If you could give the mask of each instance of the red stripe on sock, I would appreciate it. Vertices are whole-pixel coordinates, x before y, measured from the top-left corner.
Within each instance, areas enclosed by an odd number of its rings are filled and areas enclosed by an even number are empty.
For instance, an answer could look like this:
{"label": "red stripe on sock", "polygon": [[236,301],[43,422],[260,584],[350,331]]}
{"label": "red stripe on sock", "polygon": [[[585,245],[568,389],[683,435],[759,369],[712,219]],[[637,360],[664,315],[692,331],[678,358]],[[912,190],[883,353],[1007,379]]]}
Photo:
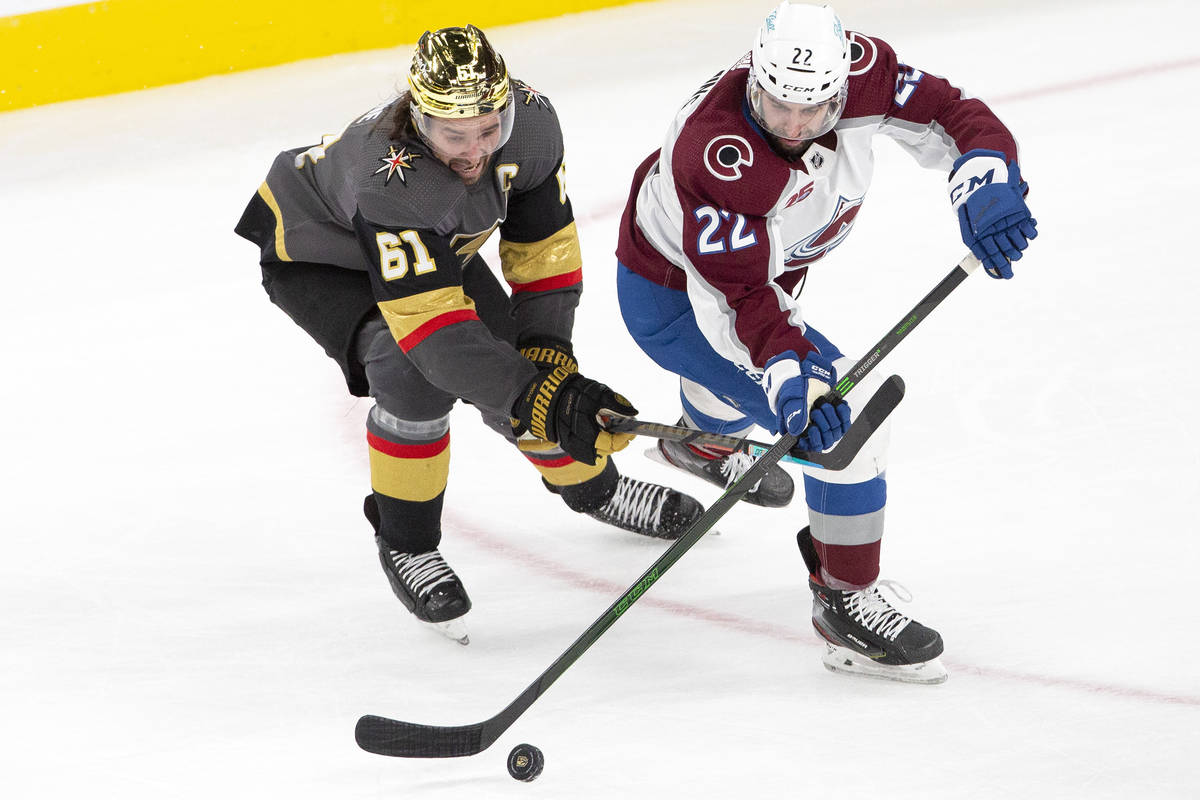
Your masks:
{"label": "red stripe on sock", "polygon": [[382,438],[368,431],[367,438],[369,446],[376,451],[395,458],[412,459],[432,458],[440,454],[448,447],[449,439],[449,432],[436,442],[410,445],[396,443]]}

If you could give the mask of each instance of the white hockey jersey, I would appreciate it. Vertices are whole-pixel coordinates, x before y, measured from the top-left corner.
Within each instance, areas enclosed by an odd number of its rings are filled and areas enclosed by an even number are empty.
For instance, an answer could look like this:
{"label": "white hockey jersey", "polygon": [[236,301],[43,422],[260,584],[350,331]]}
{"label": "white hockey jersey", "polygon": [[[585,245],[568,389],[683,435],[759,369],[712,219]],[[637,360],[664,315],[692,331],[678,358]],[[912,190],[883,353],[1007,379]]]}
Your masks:
{"label": "white hockey jersey", "polygon": [[804,337],[804,323],[792,294],[809,266],[846,239],[864,200],[873,172],[872,136],[882,133],[892,138],[926,167],[948,170],[960,154],[978,148],[1000,151],[1011,161],[1017,159],[1017,145],[1008,130],[980,100],[967,98],[946,80],[900,63],[890,45],[876,38],[850,32],[852,61],[846,110],[834,130],[814,141],[799,159],[792,161],[776,153],[750,114],[745,98],[749,55],[708,82],[679,110],[661,148],[639,166],[622,220],[617,255],[620,262],[638,274],[670,288],[686,290],[701,331],[719,354],[755,373],[774,355],[792,349],[802,358],[815,347]]}

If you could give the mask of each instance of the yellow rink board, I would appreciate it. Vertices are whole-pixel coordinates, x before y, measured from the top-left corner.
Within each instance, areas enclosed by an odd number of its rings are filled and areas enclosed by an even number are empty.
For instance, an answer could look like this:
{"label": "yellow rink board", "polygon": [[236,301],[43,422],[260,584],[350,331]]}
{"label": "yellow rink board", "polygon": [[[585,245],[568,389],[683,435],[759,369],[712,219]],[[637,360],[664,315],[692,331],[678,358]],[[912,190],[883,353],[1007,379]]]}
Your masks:
{"label": "yellow rink board", "polygon": [[191,0],[107,0],[0,18],[0,111],[144,88],[327,55],[414,43],[425,30],[469,22],[483,28],[627,4],[637,0],[400,0],[386,3],[378,0]]}

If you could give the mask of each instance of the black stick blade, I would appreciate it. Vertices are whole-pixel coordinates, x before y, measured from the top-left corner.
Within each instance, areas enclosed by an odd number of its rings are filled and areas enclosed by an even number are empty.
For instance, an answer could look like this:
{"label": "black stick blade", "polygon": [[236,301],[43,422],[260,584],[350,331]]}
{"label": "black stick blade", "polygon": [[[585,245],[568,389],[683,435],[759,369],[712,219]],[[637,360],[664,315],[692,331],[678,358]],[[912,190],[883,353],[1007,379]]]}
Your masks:
{"label": "black stick blade", "polygon": [[855,414],[851,425],[846,434],[829,453],[807,454],[811,459],[825,468],[836,471],[847,468],[868,440],[879,428],[904,397],[905,391],[905,383],[899,375],[892,375],[887,379],[859,412]]}
{"label": "black stick blade", "polygon": [[364,750],[381,755],[396,757],[435,758],[471,756],[479,753],[493,742],[483,742],[483,724],[444,727],[415,724],[372,715],[365,715],[358,720],[355,730],[356,743]]}

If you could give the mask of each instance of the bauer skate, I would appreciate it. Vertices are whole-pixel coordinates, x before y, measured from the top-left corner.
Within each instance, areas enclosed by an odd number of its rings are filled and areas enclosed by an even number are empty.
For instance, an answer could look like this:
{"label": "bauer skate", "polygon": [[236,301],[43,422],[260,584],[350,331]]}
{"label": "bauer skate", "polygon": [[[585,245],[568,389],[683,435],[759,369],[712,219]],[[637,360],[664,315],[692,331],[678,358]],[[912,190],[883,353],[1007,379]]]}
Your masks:
{"label": "bauer skate", "polygon": [[677,540],[705,511],[699,502],[689,496],[667,487],[635,479],[623,475],[619,478],[611,498],[600,508],[586,513],[593,518],[614,526],[650,537]]}
{"label": "bauer skate", "polygon": [[[724,489],[733,483],[753,465],[755,459],[747,453],[735,452],[720,455],[705,448],[698,448],[682,442],[660,440],[656,447],[647,451],[647,455],[655,460],[688,472]],[[742,497],[743,501],[766,507],[781,507],[790,504],[794,493],[794,484],[790,475],[779,464],[773,464],[754,488]]]}
{"label": "bauer skate", "polygon": [[880,592],[880,586],[889,588],[905,601],[912,599],[903,587],[893,581],[879,581],[861,590],[837,590],[824,585],[819,578],[820,564],[807,527],[797,534],[801,550],[810,569],[809,586],[814,596],[812,622],[815,630],[827,642],[823,662],[827,669],[834,672],[919,684],[943,683],[949,675],[938,658],[943,651],[943,641],[938,632],[917,622],[894,608]]}

